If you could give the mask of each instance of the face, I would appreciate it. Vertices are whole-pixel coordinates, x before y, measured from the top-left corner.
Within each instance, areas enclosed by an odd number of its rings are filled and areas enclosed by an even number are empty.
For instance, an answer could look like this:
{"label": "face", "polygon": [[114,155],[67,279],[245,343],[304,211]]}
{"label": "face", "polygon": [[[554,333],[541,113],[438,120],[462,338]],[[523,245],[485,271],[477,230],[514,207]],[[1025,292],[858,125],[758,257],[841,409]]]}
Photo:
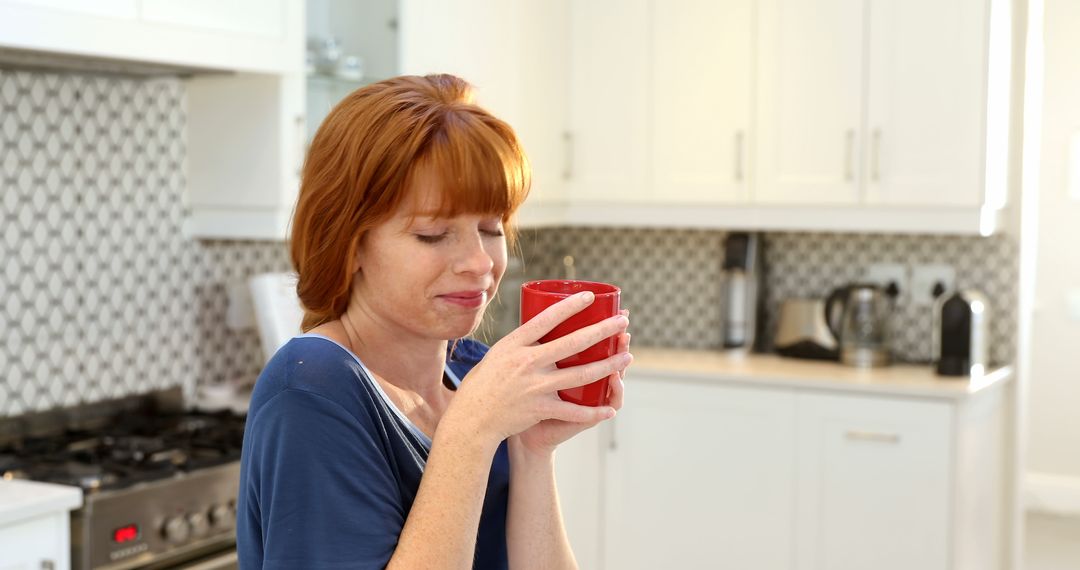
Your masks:
{"label": "face", "polygon": [[430,339],[445,340],[467,336],[478,326],[506,268],[507,252],[501,216],[467,214],[449,218],[436,218],[424,213],[437,210],[438,191],[431,176],[418,172],[407,199],[392,217],[367,233],[354,262],[353,296],[350,302],[350,312],[354,304],[376,322],[397,332]]}

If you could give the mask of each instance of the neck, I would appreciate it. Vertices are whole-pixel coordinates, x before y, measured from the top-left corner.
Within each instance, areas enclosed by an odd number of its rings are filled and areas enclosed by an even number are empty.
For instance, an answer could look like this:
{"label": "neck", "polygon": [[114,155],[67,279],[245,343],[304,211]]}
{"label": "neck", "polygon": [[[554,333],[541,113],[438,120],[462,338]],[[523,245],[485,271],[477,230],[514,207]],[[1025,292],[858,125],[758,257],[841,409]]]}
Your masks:
{"label": "neck", "polygon": [[448,341],[418,337],[414,334],[382,321],[361,302],[354,298],[340,320],[351,349],[373,373],[397,387],[425,396],[442,391],[442,381]]}

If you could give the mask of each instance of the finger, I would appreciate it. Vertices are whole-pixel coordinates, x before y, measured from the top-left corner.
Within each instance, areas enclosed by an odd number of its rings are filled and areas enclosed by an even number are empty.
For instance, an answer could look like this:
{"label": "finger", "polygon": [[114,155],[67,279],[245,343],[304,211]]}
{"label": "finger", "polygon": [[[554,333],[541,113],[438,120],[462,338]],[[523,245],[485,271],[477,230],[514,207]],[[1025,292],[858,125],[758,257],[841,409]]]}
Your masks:
{"label": "finger", "polygon": [[[629,352],[629,347],[631,335],[630,333],[625,333],[625,347],[622,352]],[[623,368],[619,373],[620,379],[624,378],[626,369],[627,368]]]}
{"label": "finger", "polygon": [[620,315],[616,315],[580,329],[543,345],[539,349],[541,353],[540,359],[545,362],[556,362],[580,352],[598,343],[607,338],[621,334],[629,324],[627,317]]}
{"label": "finger", "polygon": [[612,417],[616,414],[616,410],[610,406],[584,406],[560,400],[554,403],[550,414],[551,418],[573,423],[594,425]]}
{"label": "finger", "polygon": [[625,386],[623,381],[617,375],[613,375],[609,377],[608,392],[608,401],[610,406],[616,410],[620,410],[622,408],[624,401]]}
{"label": "finger", "polygon": [[632,355],[628,353],[619,353],[602,360],[578,366],[562,369],[552,375],[552,379],[546,388],[551,391],[563,390],[586,385],[614,374],[632,362]]}
{"label": "finger", "polygon": [[630,313],[629,309],[621,309],[619,312],[619,314],[623,315],[628,317]]}
{"label": "finger", "polygon": [[628,352],[629,340],[629,333],[622,333],[619,337],[617,352]]}
{"label": "finger", "polygon": [[545,309],[511,333],[521,344],[532,345],[569,317],[577,313],[593,303],[595,296],[591,291],[583,291],[561,300]]}

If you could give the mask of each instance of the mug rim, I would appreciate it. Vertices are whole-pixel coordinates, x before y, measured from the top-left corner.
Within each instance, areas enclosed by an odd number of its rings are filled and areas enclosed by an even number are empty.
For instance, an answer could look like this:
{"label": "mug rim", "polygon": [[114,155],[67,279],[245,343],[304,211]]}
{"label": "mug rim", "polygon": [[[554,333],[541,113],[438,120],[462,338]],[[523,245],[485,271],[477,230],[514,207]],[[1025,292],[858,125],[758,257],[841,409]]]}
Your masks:
{"label": "mug rim", "polygon": [[592,291],[596,298],[615,296],[621,294],[621,290],[618,286],[608,283],[592,281],[571,279],[541,279],[526,282],[522,284],[521,290],[527,290],[532,294],[547,296],[551,296],[563,298],[572,296],[577,293],[567,293],[541,290],[535,287],[537,284],[554,282],[559,283],[575,283],[586,284],[600,288],[606,288],[610,290],[602,292]]}

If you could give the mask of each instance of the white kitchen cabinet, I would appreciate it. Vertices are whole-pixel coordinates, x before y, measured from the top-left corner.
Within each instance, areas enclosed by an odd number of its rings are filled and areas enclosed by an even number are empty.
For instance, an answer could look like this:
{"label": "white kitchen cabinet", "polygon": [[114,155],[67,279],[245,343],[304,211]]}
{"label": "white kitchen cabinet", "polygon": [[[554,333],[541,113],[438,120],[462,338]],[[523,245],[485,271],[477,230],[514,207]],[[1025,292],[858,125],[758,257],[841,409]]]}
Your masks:
{"label": "white kitchen cabinet", "polygon": [[862,372],[836,364],[810,363],[804,365],[773,357],[689,357],[689,351],[644,350],[627,378],[627,400],[617,417],[561,447],[556,462],[558,484],[568,534],[582,567],[618,570],[640,568],[734,568],[818,570],[866,569],[991,570],[1003,569],[1005,525],[1003,382],[1010,372],[999,370],[981,381],[940,380],[924,367],[898,367]]}
{"label": "white kitchen cabinet", "polygon": [[650,178],[650,123],[651,105],[650,0],[591,0],[586,2],[572,2],[570,6],[570,42],[569,130],[568,137],[571,159],[568,169],[568,201],[580,203],[647,203],[653,200]]}
{"label": "white kitchen cabinet", "polygon": [[952,408],[948,403],[800,393],[798,407],[799,458],[797,540],[799,570],[860,570],[868,568],[883,570],[947,570],[950,566],[950,485],[953,453]]}
{"label": "white kitchen cabinet", "polygon": [[[475,84],[478,102],[515,127],[533,166],[534,193],[521,212],[526,219],[536,207],[560,198],[565,156],[562,121],[551,119],[565,106],[565,53],[551,42],[567,29],[566,2],[470,0],[452,3],[429,0],[407,0],[367,5],[370,15],[352,3],[312,2],[320,34],[336,35],[349,29],[348,20],[376,19],[364,24],[369,31],[383,28],[389,12],[396,14],[395,47],[363,44],[360,38],[343,37],[343,45],[376,54],[369,73],[383,74],[452,72]],[[193,237],[285,240],[299,188],[301,170],[309,138],[341,93],[331,99],[326,91],[341,91],[343,84],[333,78],[306,78],[300,73],[234,76],[198,76],[189,81],[189,196],[192,213],[185,225],[186,234]],[[298,29],[293,55],[301,67],[304,54],[303,25],[290,18],[290,30]],[[305,102],[309,95],[326,109],[311,110]],[[344,87],[345,92],[360,87],[362,82]]]}
{"label": "white kitchen cabinet", "polygon": [[986,119],[987,29],[987,0],[955,0],[943,3],[932,0],[906,0],[902,2],[876,2],[870,5],[869,30],[867,120],[865,139],[866,202],[872,204],[901,205],[981,206],[985,200],[983,157],[985,150],[983,124]]}
{"label": "white kitchen cabinet", "polygon": [[794,514],[793,480],[795,465],[795,396],[792,392],[742,389],[643,377],[630,381],[627,405],[614,420],[604,459],[603,566],[609,569],[700,568],[753,568],[762,570],[791,568],[793,553],[792,521]]}
{"label": "white kitchen cabinet", "polygon": [[110,0],[103,2],[79,2],[68,0],[0,0],[0,47],[62,56],[78,56],[122,61],[119,65],[137,69],[142,65],[191,70],[267,73],[298,71],[291,63],[290,27],[302,16],[302,0],[197,0],[193,2],[175,2],[168,0]]}
{"label": "white kitchen cabinet", "polygon": [[859,201],[859,174],[863,91],[862,82],[864,0],[762,0],[759,5],[758,46],[758,88],[755,202],[766,204],[796,204],[819,205],[854,204]]}
{"label": "white kitchen cabinet", "polygon": [[287,15],[286,2],[298,0],[187,0],[183,2],[176,2],[172,0],[140,0],[140,10],[143,21],[159,23],[201,30],[219,30],[241,35],[259,36],[280,39],[285,36],[285,19]]}
{"label": "white kitchen cabinet", "polygon": [[0,526],[0,550],[3,554],[0,564],[0,570],[20,570],[67,569],[70,564],[68,515],[66,511],[36,517],[8,525]]}
{"label": "white kitchen cabinet", "polygon": [[602,475],[601,446],[606,440],[603,435],[606,426],[600,426],[580,433],[557,448],[555,460],[555,474],[565,529],[579,567],[583,569],[600,568],[601,537]]}
{"label": "white kitchen cabinet", "polygon": [[12,481],[0,481],[0,570],[67,570],[70,566],[70,544],[69,511],[78,508],[82,502],[82,490],[76,487],[16,480]]}
{"label": "white kitchen cabinet", "polygon": [[401,5],[401,72],[410,74],[453,73],[475,85],[478,103],[514,128],[529,159],[533,178],[532,190],[521,214],[528,217],[530,209],[561,200],[567,159],[564,123],[566,114],[567,64],[567,45],[561,40],[569,33],[568,0],[462,0],[451,3],[439,0],[402,0]]}
{"label": "white kitchen cabinet", "polygon": [[752,106],[755,0],[677,0],[651,3],[652,50],[651,65],[652,187],[658,190],[656,198],[667,202],[700,204],[741,202],[748,199],[751,110]]}
{"label": "white kitchen cabinet", "polygon": [[916,218],[922,213],[959,207],[971,212],[968,233],[993,231],[996,211],[1003,207],[1008,159],[1009,22],[1007,1],[995,0],[872,2],[865,0],[763,0],[759,22],[757,183],[753,194],[758,203],[816,206],[848,204],[897,212]]}

